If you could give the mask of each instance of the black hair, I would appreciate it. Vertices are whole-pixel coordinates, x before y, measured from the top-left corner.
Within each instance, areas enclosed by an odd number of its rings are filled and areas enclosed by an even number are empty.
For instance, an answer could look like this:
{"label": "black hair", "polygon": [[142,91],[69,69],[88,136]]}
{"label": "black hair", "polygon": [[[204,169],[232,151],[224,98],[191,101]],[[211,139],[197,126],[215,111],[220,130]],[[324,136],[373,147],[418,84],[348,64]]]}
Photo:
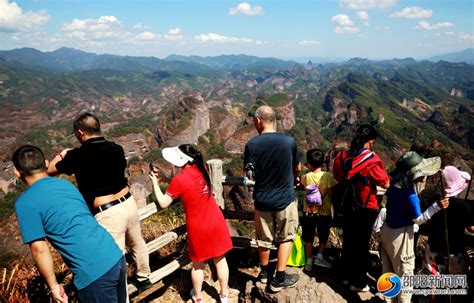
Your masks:
{"label": "black hair", "polygon": [[46,171],[47,169],[45,162],[45,158],[43,152],[38,147],[30,145],[24,145],[15,151],[12,157],[12,161],[14,165],[18,172],[23,176],[31,176],[37,173]]}
{"label": "black hair", "polygon": [[357,128],[355,135],[351,142],[349,150],[349,155],[354,156],[356,156],[368,141],[376,139],[378,137],[378,133],[376,129],[371,125],[367,124],[364,124]]}
{"label": "black hair", "polygon": [[319,149],[311,149],[306,152],[306,156],[307,162],[308,163],[314,168],[321,168],[324,163],[325,157],[323,152]]}
{"label": "black hair", "polygon": [[90,135],[94,135],[99,134],[101,133],[101,129],[99,120],[94,114],[86,112],[77,117],[73,124],[73,127],[74,131],[81,130]]}
{"label": "black hair", "polygon": [[180,150],[185,154],[194,159],[193,160],[193,161],[187,163],[191,165],[196,164],[198,168],[205,180],[207,184],[209,189],[208,196],[210,197],[212,190],[210,178],[208,171],[201,153],[193,146],[189,144],[178,145],[179,150]]}

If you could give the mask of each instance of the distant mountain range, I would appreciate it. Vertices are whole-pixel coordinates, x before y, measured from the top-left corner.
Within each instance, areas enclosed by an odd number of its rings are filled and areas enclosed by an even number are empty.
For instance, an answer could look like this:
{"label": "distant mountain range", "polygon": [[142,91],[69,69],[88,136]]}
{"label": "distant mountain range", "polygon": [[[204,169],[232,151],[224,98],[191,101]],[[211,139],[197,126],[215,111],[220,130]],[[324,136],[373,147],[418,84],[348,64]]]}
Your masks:
{"label": "distant mountain range", "polygon": [[[63,48],[49,52],[42,52],[33,48],[28,48],[0,51],[0,63],[4,63],[10,66],[25,67],[32,69],[47,70],[54,73],[74,72],[101,69],[107,69],[128,72],[144,72],[167,71],[193,75],[202,74],[218,76],[219,71],[261,71],[270,69],[277,70],[290,69],[299,64],[306,65],[307,62],[301,63],[291,60],[285,60],[274,58],[266,58],[244,55],[224,55],[211,57],[171,55],[163,59],[152,57],[121,56],[106,54],[99,55],[71,48]],[[353,58],[343,62],[328,61],[324,64],[320,61],[311,61],[316,65],[320,66],[347,65],[355,66],[368,64],[375,65],[406,66],[416,64],[416,60],[410,58],[386,60],[372,60],[364,58]],[[430,61],[464,62],[474,64],[474,49],[470,48],[463,51],[430,58]]]}
{"label": "distant mountain range", "polygon": [[290,68],[297,63],[294,61],[288,61],[272,58],[262,58],[253,56],[243,55],[224,55],[212,57],[190,56],[185,56],[177,55],[173,54],[165,58],[165,60],[172,61],[178,61],[194,63],[215,67],[229,69],[235,69],[239,70],[244,69],[249,69],[269,67],[278,68]]}
{"label": "distant mountain range", "polygon": [[471,64],[474,64],[474,48],[470,48],[462,51],[450,53],[432,57],[427,60],[437,62],[442,60],[444,60],[442,61],[454,62],[463,62]]}
{"label": "distant mountain range", "polygon": [[168,56],[165,60],[154,57],[144,57],[122,56],[105,54],[101,55],[94,54],[71,48],[61,48],[57,50],[49,52],[42,52],[33,48],[23,48],[6,51],[0,51],[0,60],[9,65],[33,68],[46,69],[52,72],[72,72],[99,69],[110,69],[120,71],[151,72],[159,70],[175,71],[190,74],[207,73],[215,71],[218,69],[240,69],[290,68],[297,63],[293,61],[288,61],[272,58],[262,58],[244,55],[226,55],[214,57],[202,57],[192,56],[188,57],[175,55]]}

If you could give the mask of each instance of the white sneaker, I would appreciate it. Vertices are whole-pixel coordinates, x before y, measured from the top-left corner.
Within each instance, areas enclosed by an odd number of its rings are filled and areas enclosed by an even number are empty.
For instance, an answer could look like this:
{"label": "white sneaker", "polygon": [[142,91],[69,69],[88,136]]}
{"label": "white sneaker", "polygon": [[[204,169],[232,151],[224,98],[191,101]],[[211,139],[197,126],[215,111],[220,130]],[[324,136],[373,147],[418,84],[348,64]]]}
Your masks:
{"label": "white sneaker", "polygon": [[367,284],[366,286],[362,288],[356,287],[352,285],[351,285],[349,289],[354,292],[369,292],[370,290],[370,288]]}
{"label": "white sneaker", "polygon": [[331,262],[330,264],[326,259],[325,261],[324,257],[317,257],[315,258],[314,259],[314,265],[315,265],[327,268],[332,268]]}

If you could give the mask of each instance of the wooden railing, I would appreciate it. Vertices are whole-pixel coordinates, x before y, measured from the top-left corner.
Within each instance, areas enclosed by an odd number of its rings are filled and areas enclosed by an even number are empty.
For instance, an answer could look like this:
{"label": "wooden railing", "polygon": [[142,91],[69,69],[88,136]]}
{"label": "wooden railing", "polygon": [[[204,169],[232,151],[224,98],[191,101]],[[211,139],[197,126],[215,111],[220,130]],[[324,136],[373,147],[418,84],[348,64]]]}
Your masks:
{"label": "wooden railing", "polygon": [[[225,185],[235,186],[244,185],[249,187],[254,186],[254,182],[244,177],[232,176],[223,176],[222,161],[218,159],[208,160],[208,164],[213,192],[216,202],[222,210],[226,219],[232,219],[253,221],[253,213],[246,213],[226,210],[223,195],[223,190]],[[181,255],[174,260],[160,268],[152,272],[149,277],[150,281],[154,284],[158,283],[164,278],[190,262],[189,258],[185,255]],[[149,254],[157,251],[168,244],[174,241],[181,235],[186,234],[186,226],[182,225],[160,236],[146,244]],[[153,215],[164,211],[157,204],[153,203],[140,208],[138,211],[140,220],[142,221]],[[257,247],[255,239],[244,237],[233,236],[232,239],[234,247]],[[129,283],[128,288],[129,295],[135,295],[139,289],[134,285]],[[131,300],[137,302],[141,300]]]}

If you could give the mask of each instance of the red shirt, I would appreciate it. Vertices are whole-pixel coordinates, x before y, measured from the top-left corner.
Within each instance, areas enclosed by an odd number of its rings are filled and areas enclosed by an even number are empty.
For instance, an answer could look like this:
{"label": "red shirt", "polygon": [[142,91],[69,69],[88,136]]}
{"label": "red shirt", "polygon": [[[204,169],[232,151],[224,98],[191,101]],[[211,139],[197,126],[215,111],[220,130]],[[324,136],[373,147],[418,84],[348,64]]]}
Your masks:
{"label": "red shirt", "polygon": [[[376,186],[384,186],[389,180],[389,176],[385,171],[383,161],[374,153],[367,149],[363,149],[358,155],[353,158],[351,169],[348,172],[348,179],[358,174],[362,177],[354,184],[360,200],[365,204],[367,200],[367,208],[378,209],[378,203],[376,196],[377,191]],[[333,175],[338,182],[342,181],[344,176],[344,171],[340,161],[341,157],[341,153],[338,153],[335,158],[333,168]],[[347,151],[342,151],[342,163],[347,159]]]}
{"label": "red shirt", "polygon": [[194,261],[202,261],[221,256],[232,248],[232,243],[229,231],[222,212],[215,201],[213,194],[209,195],[209,188],[199,169],[195,165],[191,166],[185,166],[180,173],[173,178],[166,193],[174,199],[180,198],[186,215],[186,225],[188,236],[188,254],[190,259]]}

